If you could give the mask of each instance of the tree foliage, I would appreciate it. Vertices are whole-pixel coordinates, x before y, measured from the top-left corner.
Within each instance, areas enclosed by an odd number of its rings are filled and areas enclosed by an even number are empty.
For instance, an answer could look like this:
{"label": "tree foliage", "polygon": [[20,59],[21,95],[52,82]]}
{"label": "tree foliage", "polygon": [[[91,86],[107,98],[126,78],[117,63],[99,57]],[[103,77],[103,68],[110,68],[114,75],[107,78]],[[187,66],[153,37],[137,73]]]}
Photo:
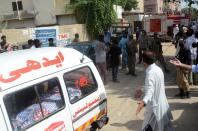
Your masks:
{"label": "tree foliage", "polygon": [[188,7],[192,7],[193,4],[198,4],[198,1],[196,0],[181,0],[188,3]]}
{"label": "tree foliage", "polygon": [[[103,29],[108,29],[116,20],[117,19],[115,10],[113,9],[113,5],[117,4],[118,5],[124,5],[123,1],[124,2],[128,2],[127,5],[126,9],[133,7],[135,8],[137,6],[137,2],[133,2],[137,0],[71,0],[71,5],[66,5],[66,10],[70,9],[70,8],[74,9],[77,20],[80,23],[85,23],[87,28],[87,30],[90,35],[93,38],[97,36],[105,30]],[[125,4],[126,6],[126,3]]]}
{"label": "tree foliage", "polygon": [[118,5],[122,6],[122,7],[125,11],[129,11],[133,8],[134,9],[136,9],[138,5],[138,1],[136,0],[117,0],[115,1],[119,4]]}
{"label": "tree foliage", "polygon": [[[114,0],[75,0],[72,5],[71,5],[75,12],[77,20],[80,23],[85,23],[87,27],[87,30],[90,35],[93,38],[97,36],[98,36],[98,34],[102,33],[104,29],[108,29],[112,23],[114,23],[116,20],[116,13],[113,8],[113,6]],[[66,9],[68,8],[67,6]]]}
{"label": "tree foliage", "polygon": [[[194,8],[191,8],[190,11],[191,15],[191,19],[198,20],[198,9]],[[189,8],[184,8],[180,11],[182,11],[182,13],[189,14]]]}

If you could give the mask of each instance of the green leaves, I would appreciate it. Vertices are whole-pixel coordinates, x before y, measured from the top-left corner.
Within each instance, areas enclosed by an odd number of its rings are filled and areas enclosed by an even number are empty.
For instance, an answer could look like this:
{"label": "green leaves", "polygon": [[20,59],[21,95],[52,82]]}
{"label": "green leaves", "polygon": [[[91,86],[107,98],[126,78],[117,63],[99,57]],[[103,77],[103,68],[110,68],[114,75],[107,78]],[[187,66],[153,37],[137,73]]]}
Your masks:
{"label": "green leaves", "polygon": [[117,16],[116,17],[116,13],[113,8],[113,5],[120,5],[126,10],[131,10],[133,7],[134,9],[136,8],[138,3],[137,0],[71,0],[71,5],[66,5],[66,11],[70,9],[72,9],[76,12],[75,13],[78,23],[85,23],[87,27],[87,30],[91,37],[94,38],[98,36],[98,34],[102,33],[104,29],[108,29],[116,20]]}
{"label": "green leaves", "polygon": [[137,7],[138,3],[136,0],[127,0],[125,5],[124,8],[125,11],[130,11],[133,7],[135,9]]}
{"label": "green leaves", "polygon": [[198,9],[194,8],[190,7],[192,8],[184,8],[181,10],[183,14],[184,13],[189,14],[189,10],[190,11],[191,17],[191,19],[198,20]]}
{"label": "green leaves", "polygon": [[113,4],[115,3],[115,0],[73,0],[72,3],[72,5],[66,5],[66,9],[67,11],[70,7],[71,8],[75,10],[76,17],[78,22],[81,23],[85,23],[87,27],[87,30],[91,37],[94,38],[98,36],[98,34],[102,33],[104,29],[106,29],[110,27],[112,23],[114,23],[116,20],[116,13],[113,8]]}
{"label": "green leaves", "polygon": [[129,11],[133,8],[134,9],[137,7],[138,3],[138,1],[136,0],[114,0],[114,3],[118,5],[122,6],[122,7],[125,11]]}

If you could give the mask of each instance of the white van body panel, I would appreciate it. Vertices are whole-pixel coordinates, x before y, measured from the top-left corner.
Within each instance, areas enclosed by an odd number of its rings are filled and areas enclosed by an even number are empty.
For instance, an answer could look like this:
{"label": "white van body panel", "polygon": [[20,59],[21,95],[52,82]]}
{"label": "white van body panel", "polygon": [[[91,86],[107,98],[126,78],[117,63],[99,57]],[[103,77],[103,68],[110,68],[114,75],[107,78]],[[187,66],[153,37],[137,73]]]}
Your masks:
{"label": "white van body panel", "polygon": [[[11,122],[5,107],[3,99],[6,95],[26,88],[35,84],[48,80],[52,78],[57,78],[60,84],[65,103],[65,107],[60,110],[54,114],[50,115],[32,126],[26,129],[28,131],[42,130],[45,131],[57,131],[55,130],[64,131],[82,131],[89,126],[92,122],[96,120],[103,115],[107,113],[107,98],[102,80],[94,64],[90,59],[74,49],[60,48],[52,47],[54,48],[45,48],[26,50],[11,52],[0,54],[0,61],[1,65],[0,78],[0,105],[1,103],[0,118],[4,121],[0,124],[0,128],[5,130],[12,131]],[[72,104],[69,99],[67,88],[63,78],[63,75],[68,72],[79,69],[84,67],[88,67],[92,73],[96,81],[97,85],[97,90],[87,96]]]}

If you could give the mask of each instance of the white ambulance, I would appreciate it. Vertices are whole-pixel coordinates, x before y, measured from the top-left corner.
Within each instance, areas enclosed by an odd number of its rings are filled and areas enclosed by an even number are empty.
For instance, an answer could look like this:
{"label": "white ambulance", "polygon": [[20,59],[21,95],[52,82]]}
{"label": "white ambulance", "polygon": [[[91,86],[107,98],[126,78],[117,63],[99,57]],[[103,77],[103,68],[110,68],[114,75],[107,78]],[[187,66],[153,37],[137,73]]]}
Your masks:
{"label": "white ambulance", "polygon": [[55,48],[44,48],[9,52],[0,54],[0,128],[1,131],[19,131],[23,130],[32,131],[75,131],[94,130],[102,128],[106,124],[108,123],[107,110],[107,97],[103,83],[97,70],[93,63],[90,59],[74,49],[60,48],[53,47]]}

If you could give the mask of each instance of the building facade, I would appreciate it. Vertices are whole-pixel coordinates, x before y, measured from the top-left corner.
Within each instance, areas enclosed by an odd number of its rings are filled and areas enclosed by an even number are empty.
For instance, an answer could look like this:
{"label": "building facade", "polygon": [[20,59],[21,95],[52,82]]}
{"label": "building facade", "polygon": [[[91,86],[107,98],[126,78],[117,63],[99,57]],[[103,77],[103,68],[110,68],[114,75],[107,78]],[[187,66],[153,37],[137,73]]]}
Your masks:
{"label": "building facade", "polygon": [[138,6],[136,10],[141,13],[145,12],[144,11],[144,0],[138,0]]}
{"label": "building facade", "polygon": [[57,25],[77,24],[75,17],[71,11],[66,12],[65,9],[65,5],[70,3],[70,0],[0,0],[1,4],[0,5],[0,17],[1,21],[3,21],[7,22],[7,28],[19,28],[36,27],[40,26]]}
{"label": "building facade", "polygon": [[144,0],[144,12],[147,13],[155,13],[159,14],[163,13],[163,0]]}

